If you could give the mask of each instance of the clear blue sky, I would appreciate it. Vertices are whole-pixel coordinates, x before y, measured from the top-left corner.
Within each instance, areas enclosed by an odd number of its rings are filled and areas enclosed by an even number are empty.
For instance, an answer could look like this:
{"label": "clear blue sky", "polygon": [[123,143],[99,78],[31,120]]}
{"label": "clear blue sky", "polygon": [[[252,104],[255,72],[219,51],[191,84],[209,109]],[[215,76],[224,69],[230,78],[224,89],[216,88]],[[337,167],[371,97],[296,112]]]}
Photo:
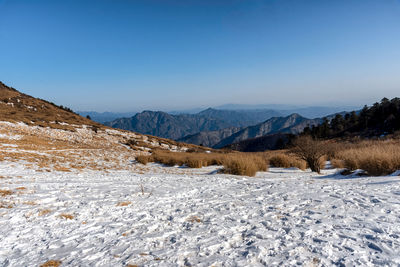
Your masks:
{"label": "clear blue sky", "polygon": [[389,98],[400,96],[400,0],[197,0],[46,0],[0,0],[0,80],[28,94],[71,107],[75,110],[124,111],[147,109],[174,109],[217,105],[227,103],[264,104],[268,103],[318,105],[349,104],[354,105],[374,103],[385,96]]}

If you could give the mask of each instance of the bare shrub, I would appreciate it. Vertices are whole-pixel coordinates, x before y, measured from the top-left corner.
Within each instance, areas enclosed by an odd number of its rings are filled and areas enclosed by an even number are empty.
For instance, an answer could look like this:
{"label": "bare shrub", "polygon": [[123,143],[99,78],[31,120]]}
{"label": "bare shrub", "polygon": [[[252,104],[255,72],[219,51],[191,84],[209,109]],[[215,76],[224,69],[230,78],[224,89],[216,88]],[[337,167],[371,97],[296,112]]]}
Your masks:
{"label": "bare shrub", "polygon": [[307,164],[313,172],[319,173],[324,166],[324,161],[323,157],[330,151],[330,145],[326,142],[315,140],[309,136],[301,136],[297,138],[293,141],[294,148],[293,146],[292,152],[299,157],[307,162]]}

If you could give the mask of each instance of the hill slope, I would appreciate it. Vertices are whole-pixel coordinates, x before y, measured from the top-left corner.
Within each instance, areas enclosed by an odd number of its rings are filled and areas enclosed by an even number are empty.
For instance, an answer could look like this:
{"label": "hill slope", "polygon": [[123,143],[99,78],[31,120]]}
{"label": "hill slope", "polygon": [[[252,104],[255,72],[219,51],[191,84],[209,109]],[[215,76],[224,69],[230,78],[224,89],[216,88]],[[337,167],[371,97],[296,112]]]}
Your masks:
{"label": "hill slope", "polygon": [[36,98],[22,93],[13,88],[6,85],[0,82],[0,120],[4,121],[19,122],[23,122],[30,125],[34,125],[64,129],[69,127],[62,124],[77,125],[86,125],[95,126],[100,128],[104,126],[85,118],[64,107],[56,105],[47,101]]}
{"label": "hill slope", "polygon": [[154,150],[185,151],[189,149],[203,150],[208,149],[180,143],[170,140],[110,128],[96,123],[74,113],[68,109],[57,106],[47,101],[31,97],[1,83],[0,84],[0,161],[14,161],[21,160],[31,169],[38,172],[45,172],[60,171],[67,172],[85,169],[97,170],[106,169],[113,169],[120,170],[125,169],[138,170],[132,163],[138,154],[146,154]]}

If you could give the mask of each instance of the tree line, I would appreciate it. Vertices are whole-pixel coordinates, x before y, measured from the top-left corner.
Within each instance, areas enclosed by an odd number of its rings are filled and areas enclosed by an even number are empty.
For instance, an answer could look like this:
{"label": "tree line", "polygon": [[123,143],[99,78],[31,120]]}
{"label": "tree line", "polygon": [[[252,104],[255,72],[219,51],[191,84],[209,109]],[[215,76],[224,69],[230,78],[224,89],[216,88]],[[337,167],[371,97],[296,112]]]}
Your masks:
{"label": "tree line", "polygon": [[352,136],[356,135],[367,136],[377,136],[394,133],[400,129],[400,98],[394,98],[391,100],[383,98],[380,103],[376,103],[369,107],[366,104],[361,111],[353,111],[344,115],[338,114],[330,120],[326,118],[324,120],[320,125],[311,127],[306,127],[302,134],[305,135],[310,135],[315,138],[328,138]]}

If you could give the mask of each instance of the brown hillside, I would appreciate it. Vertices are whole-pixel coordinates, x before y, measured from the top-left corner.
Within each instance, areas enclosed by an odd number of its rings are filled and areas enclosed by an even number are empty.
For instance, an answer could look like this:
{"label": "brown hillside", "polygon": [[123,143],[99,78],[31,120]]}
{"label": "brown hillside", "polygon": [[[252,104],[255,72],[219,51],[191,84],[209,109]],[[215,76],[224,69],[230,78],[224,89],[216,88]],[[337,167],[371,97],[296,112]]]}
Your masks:
{"label": "brown hillside", "polygon": [[70,110],[61,106],[56,105],[47,101],[32,97],[22,93],[13,88],[6,85],[0,82],[0,121],[23,122],[28,124],[61,129],[68,129],[72,130],[75,129],[69,125],[85,125],[103,127],[102,125],[76,114]]}

